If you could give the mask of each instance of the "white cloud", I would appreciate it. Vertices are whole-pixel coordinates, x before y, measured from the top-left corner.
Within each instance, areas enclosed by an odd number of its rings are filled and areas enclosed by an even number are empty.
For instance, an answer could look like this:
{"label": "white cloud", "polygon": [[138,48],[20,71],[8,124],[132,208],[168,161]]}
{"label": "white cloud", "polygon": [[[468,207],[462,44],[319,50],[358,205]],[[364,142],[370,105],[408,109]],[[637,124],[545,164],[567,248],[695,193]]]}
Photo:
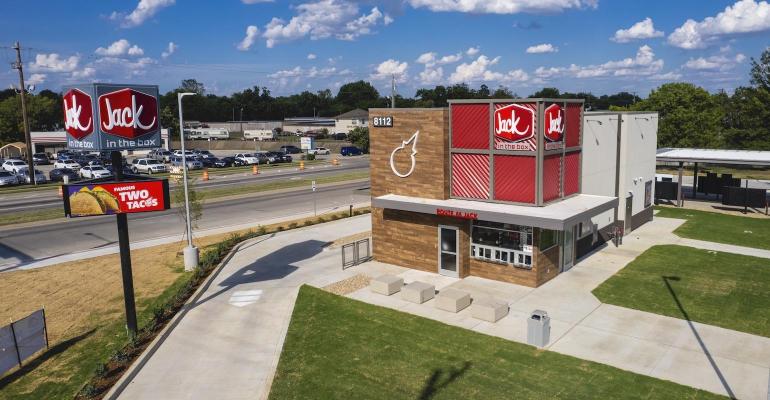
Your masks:
{"label": "white cloud", "polygon": [[175,4],[175,0],[140,0],[135,9],[127,15],[116,11],[111,14],[110,19],[115,20],[121,20],[121,27],[128,28],[138,26],[142,24],[147,20],[151,18],[159,11],[164,8]]}
{"label": "white cloud", "polygon": [[280,43],[299,39],[308,36],[313,40],[325,39],[330,37],[334,37],[341,40],[353,40],[360,36],[373,33],[372,29],[381,22],[385,25],[393,22],[392,18],[384,14],[376,7],[372,8],[368,14],[359,15],[359,8],[357,4],[348,0],[320,0],[315,2],[304,3],[297,6],[297,15],[291,18],[288,22],[279,18],[273,18],[265,27],[263,36],[266,40],[267,47],[271,48]]}
{"label": "white cloud", "polygon": [[498,72],[491,72],[488,68],[498,63],[500,58],[498,57],[491,59],[484,55],[480,55],[477,59],[469,63],[464,63],[457,66],[455,71],[450,75],[449,80],[452,83],[458,83],[480,81],[488,81],[501,79],[503,75]]}
{"label": "white cloud", "polygon": [[144,51],[136,45],[132,45],[127,39],[121,39],[114,42],[107,47],[99,47],[95,50],[95,54],[102,56],[116,57],[121,56],[129,55],[130,56],[140,56],[144,55]]}
{"label": "white cloud", "polygon": [[389,25],[394,22],[394,20],[390,15],[386,14],[385,14],[383,18],[383,23],[385,26]]}
{"label": "white cloud", "polygon": [[439,64],[439,65],[455,63],[462,59],[462,53],[453,54],[444,56],[439,59],[436,52],[429,52],[421,54],[417,59],[416,62],[425,65],[429,67]]}
{"label": "white cloud", "polygon": [[545,53],[553,53],[558,52],[558,48],[548,43],[543,43],[545,44],[534,45],[536,46],[531,46],[526,49],[526,53],[534,54]]}
{"label": "white cloud", "polygon": [[566,9],[590,7],[596,8],[599,0],[490,0],[407,0],[412,7],[417,8],[425,7],[434,12],[452,12],[506,14],[527,13],[545,13],[550,14],[562,11]]}
{"label": "white cloud", "polygon": [[246,30],[246,36],[242,40],[237,46],[237,50],[245,51],[249,50],[255,42],[259,33],[259,29],[253,25],[249,25]]}
{"label": "white cloud", "polygon": [[744,61],[746,57],[740,53],[733,58],[729,58],[723,55],[718,55],[705,58],[703,57],[689,59],[683,66],[686,69],[702,71],[724,71],[732,69],[738,64]]}
{"label": "white cloud", "polygon": [[315,60],[317,58],[316,54],[312,53],[310,53],[307,55],[307,59],[310,60]]}
{"label": "white cloud", "polygon": [[682,75],[678,73],[672,71],[667,73],[661,74],[654,74],[649,77],[649,79],[653,80],[664,81],[675,81],[681,79]]}
{"label": "white cloud", "polygon": [[426,67],[418,76],[420,83],[425,85],[432,84],[437,84],[443,80],[443,68],[441,67],[432,68]]}
{"label": "white cloud", "polygon": [[374,73],[370,75],[370,79],[375,80],[390,80],[394,74],[397,82],[406,82],[407,76],[408,62],[401,62],[392,59],[388,59],[377,66]]}
{"label": "white cloud", "polygon": [[179,46],[173,42],[169,42],[166,50],[161,53],[161,57],[165,59],[169,57],[175,53]]}
{"label": "white cloud", "polygon": [[648,39],[652,38],[661,37],[665,34],[661,31],[655,30],[653,22],[651,18],[648,17],[643,20],[634,24],[629,29],[618,29],[610,40],[619,43],[627,43],[634,40]]}
{"label": "white cloud", "polygon": [[[76,74],[83,74],[83,77],[91,76],[98,71],[103,74],[108,73],[121,79],[128,79],[139,76],[145,75],[146,71],[149,66],[157,64],[156,60],[149,57],[144,57],[134,60],[117,57],[103,57],[96,60],[89,66],[93,71],[88,70],[88,67]],[[76,73],[72,73],[74,78]]]}
{"label": "white cloud", "polygon": [[548,79],[561,76],[569,76],[577,78],[592,78],[613,76],[617,77],[628,76],[652,76],[660,73],[664,65],[663,60],[655,58],[655,55],[651,47],[643,44],[638,50],[635,56],[616,61],[609,61],[602,64],[581,66],[572,63],[569,67],[540,67],[536,69],[535,74],[539,79]]}
{"label": "white cloud", "polygon": [[281,87],[296,87],[308,79],[327,78],[334,76],[349,76],[353,72],[347,69],[339,70],[335,67],[317,68],[318,67],[304,68],[297,66],[287,70],[280,70],[268,75],[273,83]]}
{"label": "white cloud", "polygon": [[472,57],[479,53],[480,50],[479,47],[471,47],[466,50],[465,54]]}
{"label": "white cloud", "polygon": [[80,55],[74,55],[67,58],[62,58],[58,53],[52,53],[48,54],[37,54],[34,62],[29,63],[29,67],[32,72],[72,72],[78,67],[80,59]]}
{"label": "white cloud", "polygon": [[275,1],[273,0],[241,0],[242,3],[247,4],[270,3]]}
{"label": "white cloud", "polygon": [[72,78],[80,79],[84,79],[89,78],[95,75],[96,71],[96,69],[92,67],[86,67],[81,70],[77,70],[72,72],[72,75],[71,73]]}
{"label": "white cloud", "polygon": [[44,83],[47,77],[47,74],[45,74],[35,73],[28,77],[26,81],[26,84],[33,85],[38,85]]}
{"label": "white cloud", "polygon": [[692,49],[705,48],[718,39],[745,33],[761,32],[770,30],[770,5],[765,1],[741,0],[726,8],[715,16],[706,18],[700,22],[690,19],[668,36],[668,44],[684,49]]}

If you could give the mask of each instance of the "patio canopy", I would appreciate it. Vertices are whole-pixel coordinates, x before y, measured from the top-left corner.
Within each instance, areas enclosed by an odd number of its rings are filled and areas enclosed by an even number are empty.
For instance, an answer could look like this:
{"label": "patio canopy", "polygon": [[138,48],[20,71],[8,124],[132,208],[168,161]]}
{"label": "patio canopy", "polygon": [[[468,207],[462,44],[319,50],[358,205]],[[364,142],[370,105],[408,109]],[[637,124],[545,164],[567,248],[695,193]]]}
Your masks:
{"label": "patio canopy", "polygon": [[662,148],[657,150],[656,161],[669,162],[706,163],[713,164],[736,164],[766,166],[770,166],[770,151],[739,150],[719,149],[670,148]]}

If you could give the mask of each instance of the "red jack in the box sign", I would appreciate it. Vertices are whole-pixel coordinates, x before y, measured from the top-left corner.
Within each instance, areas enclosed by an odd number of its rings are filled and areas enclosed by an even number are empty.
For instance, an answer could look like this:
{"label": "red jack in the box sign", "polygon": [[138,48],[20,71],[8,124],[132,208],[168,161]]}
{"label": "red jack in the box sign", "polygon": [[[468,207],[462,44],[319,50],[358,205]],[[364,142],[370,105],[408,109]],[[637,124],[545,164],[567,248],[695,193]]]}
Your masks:
{"label": "red jack in the box sign", "polygon": [[494,115],[494,121],[495,137],[509,141],[516,142],[528,139],[534,136],[534,114],[532,110],[517,104],[511,104],[495,110]]}
{"label": "red jack in the box sign", "polygon": [[65,131],[76,140],[80,140],[93,132],[93,109],[91,96],[80,90],[76,89],[72,89],[63,95],[63,102],[65,121]]}
{"label": "red jack in the box sign", "polygon": [[105,94],[99,97],[99,109],[101,129],[106,133],[129,139],[133,139],[143,135],[158,130],[157,100],[153,96],[131,89],[123,89],[118,91]]}
{"label": "red jack in the box sign", "polygon": [[558,142],[562,141],[564,130],[564,116],[563,108],[557,104],[552,104],[545,109],[545,137],[552,142]]}

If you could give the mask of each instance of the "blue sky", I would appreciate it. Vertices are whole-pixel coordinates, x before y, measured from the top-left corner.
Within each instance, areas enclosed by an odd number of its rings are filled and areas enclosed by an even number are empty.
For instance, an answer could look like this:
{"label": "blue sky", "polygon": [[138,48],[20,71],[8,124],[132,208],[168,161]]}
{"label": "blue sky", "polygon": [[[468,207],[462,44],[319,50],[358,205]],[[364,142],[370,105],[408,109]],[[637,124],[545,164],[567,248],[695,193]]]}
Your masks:
{"label": "blue sky", "polygon": [[[59,91],[64,84],[90,81],[159,84],[163,92],[175,88],[181,79],[194,78],[203,82],[211,93],[227,94],[257,85],[269,87],[275,95],[330,88],[335,93],[340,84],[359,79],[371,80],[381,92],[389,92],[391,75],[397,75],[399,94],[411,97],[417,88],[465,82],[475,87],[483,83],[493,88],[502,85],[523,96],[547,85],[566,91],[589,91],[600,94],[630,91],[646,97],[650,90],[668,81],[689,81],[714,91],[748,84],[749,57],[757,57],[770,43],[770,3],[755,0],[727,1],[494,0],[396,0],[374,1],[332,0],[281,1],[249,0],[191,1],[179,0],[69,1],[4,2],[0,9],[0,42],[9,47],[16,39],[30,49],[23,53],[27,78],[40,87]],[[0,71],[0,88],[17,83],[16,70]],[[14,57],[10,49],[0,49],[0,58],[8,64]]]}

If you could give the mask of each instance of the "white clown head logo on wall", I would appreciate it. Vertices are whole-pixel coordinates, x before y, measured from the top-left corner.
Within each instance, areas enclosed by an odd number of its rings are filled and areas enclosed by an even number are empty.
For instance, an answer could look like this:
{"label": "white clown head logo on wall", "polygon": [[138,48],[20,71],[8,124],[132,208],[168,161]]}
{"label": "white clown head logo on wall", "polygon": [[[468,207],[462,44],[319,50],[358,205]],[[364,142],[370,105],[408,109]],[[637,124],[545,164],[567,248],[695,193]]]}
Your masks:
{"label": "white clown head logo on wall", "polygon": [[[402,142],[402,144],[393,150],[390,156],[390,165],[392,170],[394,174],[401,178],[405,178],[411,175],[415,168],[416,161],[415,156],[417,153],[416,147],[419,133],[418,129],[410,138]],[[411,162],[409,170],[405,173],[401,173],[396,167],[394,160],[395,155],[400,151],[405,149],[406,146],[411,143],[411,151],[410,160]]]}

